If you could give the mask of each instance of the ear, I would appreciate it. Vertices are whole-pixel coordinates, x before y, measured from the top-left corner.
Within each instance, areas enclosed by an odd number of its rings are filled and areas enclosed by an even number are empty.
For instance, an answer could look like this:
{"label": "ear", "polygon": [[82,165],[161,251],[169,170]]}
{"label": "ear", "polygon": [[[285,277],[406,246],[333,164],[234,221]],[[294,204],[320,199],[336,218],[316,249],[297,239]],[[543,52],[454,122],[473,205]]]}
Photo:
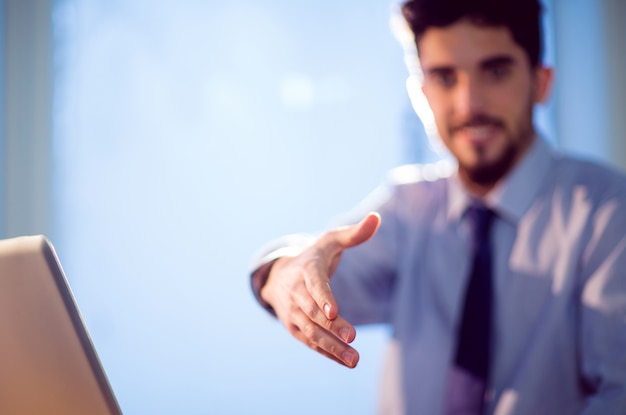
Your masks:
{"label": "ear", "polygon": [[428,92],[429,92],[428,87],[423,84],[425,83],[421,83],[420,89],[421,87],[421,93],[426,102],[430,105],[429,103],[429,99]]}
{"label": "ear", "polygon": [[549,97],[553,83],[554,73],[553,69],[549,67],[543,66],[539,66],[535,71],[535,82],[534,99],[535,103],[544,103]]}
{"label": "ear", "polygon": [[423,83],[422,83],[421,87],[422,95],[423,93],[425,97],[426,96],[426,92],[427,92],[425,87]]}

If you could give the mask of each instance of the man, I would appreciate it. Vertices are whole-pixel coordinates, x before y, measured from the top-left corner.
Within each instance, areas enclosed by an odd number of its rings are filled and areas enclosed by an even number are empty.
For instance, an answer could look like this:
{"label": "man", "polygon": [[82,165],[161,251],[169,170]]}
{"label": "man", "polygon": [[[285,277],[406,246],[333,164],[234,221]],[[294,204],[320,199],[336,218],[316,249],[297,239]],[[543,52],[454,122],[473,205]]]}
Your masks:
{"label": "man", "polygon": [[441,139],[459,164],[454,174],[433,180],[424,180],[417,165],[392,175],[387,189],[370,203],[372,212],[356,223],[329,231],[316,239],[287,238],[258,262],[251,281],[259,302],[273,312],[296,338],[323,355],[351,368],[358,363],[358,352],[351,347],[357,324],[386,323],[392,327],[392,338],[384,374],[381,413],[398,414],[611,414],[626,413],[626,177],[606,168],[557,154],[537,134],[533,125],[533,107],[547,98],[553,73],[541,63],[540,5],[537,0],[412,0],[402,10],[415,38],[423,76],[423,91],[432,110]]}

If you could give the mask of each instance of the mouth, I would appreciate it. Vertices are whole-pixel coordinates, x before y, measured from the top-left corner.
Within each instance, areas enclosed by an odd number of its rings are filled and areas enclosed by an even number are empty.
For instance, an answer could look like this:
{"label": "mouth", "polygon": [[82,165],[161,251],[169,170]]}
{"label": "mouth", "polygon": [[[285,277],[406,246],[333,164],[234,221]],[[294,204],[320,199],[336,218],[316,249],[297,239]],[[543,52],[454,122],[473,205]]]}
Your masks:
{"label": "mouth", "polygon": [[487,142],[493,139],[500,130],[504,127],[504,123],[497,118],[486,114],[475,114],[452,128],[452,135],[458,135],[469,142],[478,144]]}
{"label": "mouth", "polygon": [[467,126],[457,129],[456,134],[460,139],[472,145],[485,145],[494,140],[499,131],[499,127],[493,124],[483,124],[479,125],[473,125]]}

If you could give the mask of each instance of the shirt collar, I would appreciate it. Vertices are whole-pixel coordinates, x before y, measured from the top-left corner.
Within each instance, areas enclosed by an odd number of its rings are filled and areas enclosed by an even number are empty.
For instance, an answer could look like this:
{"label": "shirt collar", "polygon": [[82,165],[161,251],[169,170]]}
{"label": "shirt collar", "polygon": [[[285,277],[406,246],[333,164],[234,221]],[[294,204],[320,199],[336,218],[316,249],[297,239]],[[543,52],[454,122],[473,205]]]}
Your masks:
{"label": "shirt collar", "polygon": [[[484,198],[484,203],[495,211],[504,219],[517,223],[530,206],[548,174],[552,161],[552,151],[549,145],[541,137],[536,137],[527,153],[512,171],[491,190]],[[457,172],[450,178],[448,188],[448,221],[458,221],[465,211],[475,198],[465,189],[460,180]]]}

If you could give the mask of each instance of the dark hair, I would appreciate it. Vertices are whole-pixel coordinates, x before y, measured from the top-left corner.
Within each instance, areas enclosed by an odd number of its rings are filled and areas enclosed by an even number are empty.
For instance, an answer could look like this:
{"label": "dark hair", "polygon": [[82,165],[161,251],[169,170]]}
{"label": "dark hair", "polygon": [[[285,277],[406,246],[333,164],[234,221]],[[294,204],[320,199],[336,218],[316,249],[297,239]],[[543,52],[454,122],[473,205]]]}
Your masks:
{"label": "dark hair", "polygon": [[540,63],[542,55],[542,26],[541,21],[542,7],[539,0],[409,0],[402,5],[402,13],[414,35],[416,45],[429,27],[444,27],[452,24],[461,19],[469,19],[472,23],[483,26],[503,26],[509,29],[515,42],[524,49],[529,59],[531,66],[535,67]]}

